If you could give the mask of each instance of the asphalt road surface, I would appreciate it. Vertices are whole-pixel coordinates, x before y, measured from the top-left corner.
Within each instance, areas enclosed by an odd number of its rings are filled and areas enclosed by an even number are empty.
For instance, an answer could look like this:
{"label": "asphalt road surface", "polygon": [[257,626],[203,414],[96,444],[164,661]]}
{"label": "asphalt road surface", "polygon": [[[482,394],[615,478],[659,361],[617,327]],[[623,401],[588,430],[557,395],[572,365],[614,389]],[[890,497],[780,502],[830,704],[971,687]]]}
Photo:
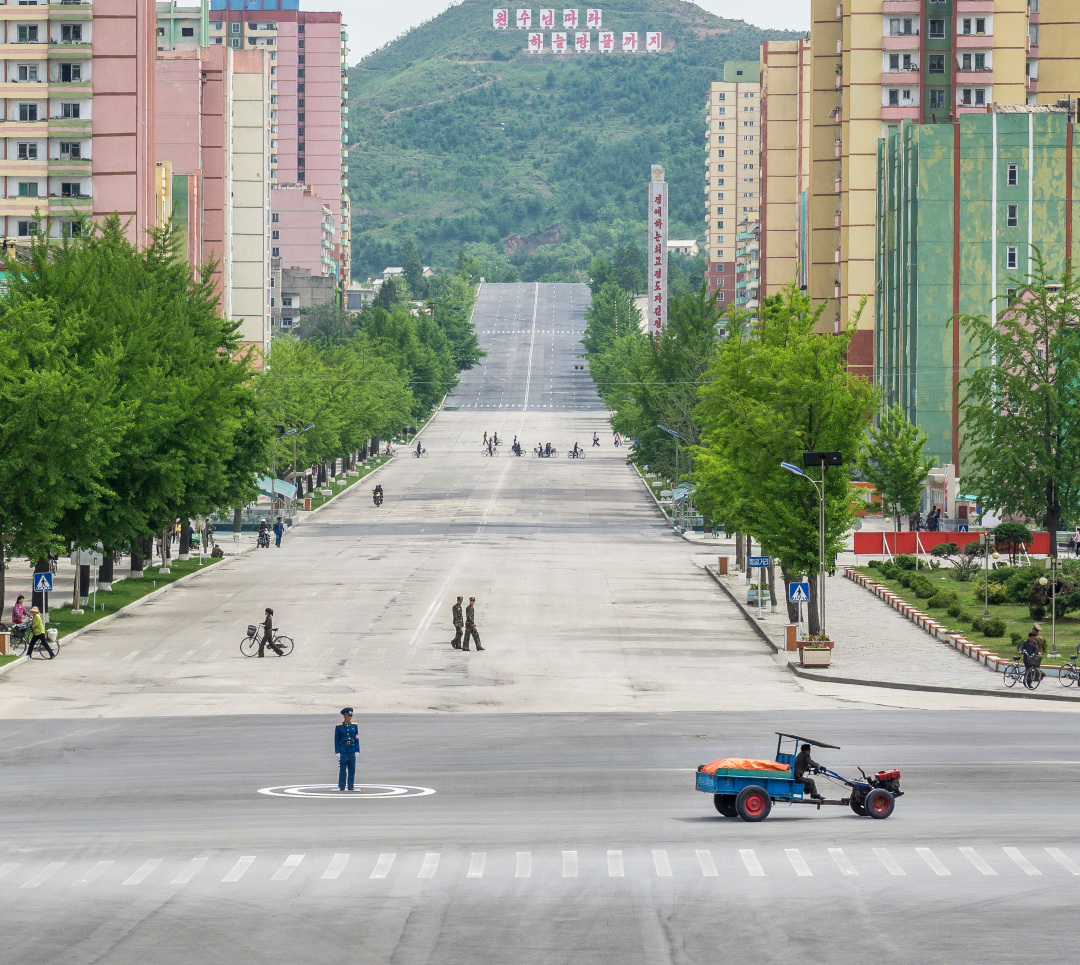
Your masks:
{"label": "asphalt road surface", "polygon": [[[7,964],[359,961],[367,963],[594,963],[1070,961],[1080,881],[1080,842],[1071,817],[1080,765],[1074,746],[1075,713],[1057,706],[806,684],[780,668],[660,519],[604,427],[606,414],[576,362],[588,289],[578,286],[484,286],[475,316],[488,359],[470,373],[422,436],[429,458],[399,457],[380,473],[388,500],[376,511],[364,487],[341,498],[287,535],[284,546],[232,560],[64,647],[57,661],[26,663],[0,679],[0,961]],[[886,822],[856,816],[846,808],[777,807],[761,825],[721,818],[693,785],[696,765],[720,756],[772,757],[775,730],[796,731],[842,747],[814,755],[842,773],[898,766],[906,793]],[[338,793],[331,737],[340,705],[356,705],[363,743],[355,793]],[[238,640],[269,602],[298,646],[289,659],[242,658]],[[585,461],[480,456],[482,433],[588,446]],[[484,652],[463,654],[449,647],[449,608],[455,594],[476,595]]]}

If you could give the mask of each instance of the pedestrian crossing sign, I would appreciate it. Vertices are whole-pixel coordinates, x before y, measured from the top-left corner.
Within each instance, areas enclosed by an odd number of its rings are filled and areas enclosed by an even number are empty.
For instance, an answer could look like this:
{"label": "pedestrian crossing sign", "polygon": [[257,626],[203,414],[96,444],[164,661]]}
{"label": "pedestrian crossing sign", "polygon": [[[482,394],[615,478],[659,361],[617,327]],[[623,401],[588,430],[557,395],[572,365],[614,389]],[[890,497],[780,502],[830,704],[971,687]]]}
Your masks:
{"label": "pedestrian crossing sign", "polygon": [[809,603],[809,582],[803,582],[801,583],[789,583],[789,602],[796,603]]}
{"label": "pedestrian crossing sign", "polygon": [[33,581],[34,592],[53,592],[53,582],[51,572],[34,573],[34,583]]}

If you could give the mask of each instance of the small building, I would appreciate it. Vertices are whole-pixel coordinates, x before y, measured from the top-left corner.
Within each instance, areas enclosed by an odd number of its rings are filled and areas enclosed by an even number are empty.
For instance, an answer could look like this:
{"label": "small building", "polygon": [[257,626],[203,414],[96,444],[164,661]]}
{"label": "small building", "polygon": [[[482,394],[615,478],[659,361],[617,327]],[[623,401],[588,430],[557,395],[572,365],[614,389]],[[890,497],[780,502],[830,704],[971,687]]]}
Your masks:
{"label": "small building", "polygon": [[291,332],[301,324],[305,311],[318,306],[333,302],[337,298],[336,275],[316,275],[305,268],[283,267],[279,258],[271,259],[272,288],[271,305],[272,328],[275,334]]}
{"label": "small building", "polygon": [[692,257],[696,257],[700,252],[699,245],[696,239],[686,240],[673,240],[669,239],[667,245],[667,249],[669,253],[676,253]]}

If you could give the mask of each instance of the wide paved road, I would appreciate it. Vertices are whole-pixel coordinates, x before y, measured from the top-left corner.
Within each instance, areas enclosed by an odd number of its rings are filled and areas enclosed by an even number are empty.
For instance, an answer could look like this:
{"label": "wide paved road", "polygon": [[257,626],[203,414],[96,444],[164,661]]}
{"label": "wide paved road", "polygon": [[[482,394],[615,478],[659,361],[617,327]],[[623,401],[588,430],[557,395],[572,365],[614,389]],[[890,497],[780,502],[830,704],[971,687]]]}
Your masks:
{"label": "wide paved road", "polygon": [[[1080,894],[1080,841],[1070,818],[1080,766],[1073,746],[1076,715],[1053,705],[1021,710],[1022,703],[803,684],[782,670],[693,562],[694,548],[672,537],[604,429],[606,414],[576,362],[588,290],[579,286],[484,286],[475,314],[487,360],[469,374],[422,437],[430,458],[400,457],[380,473],[388,501],[376,511],[364,487],[338,500],[287,536],[284,546],[233,560],[66,646],[56,662],[31,662],[0,678],[0,920],[4,963],[166,963],[353,959],[373,963],[695,963],[732,959],[777,962],[1071,961],[1068,925]],[[907,794],[885,823],[843,809],[782,808],[760,826],[720,818],[693,788],[693,767],[722,754],[771,756],[775,729],[797,730],[843,747],[818,758],[840,770],[899,766]],[[331,730],[346,702],[357,707],[363,745],[357,795],[336,792]],[[483,431],[559,446],[588,442],[595,428],[605,441],[582,461],[480,456]],[[242,659],[238,639],[269,603],[298,643],[288,660]],[[460,653],[449,648],[449,607],[455,594],[476,595],[484,653]]]}

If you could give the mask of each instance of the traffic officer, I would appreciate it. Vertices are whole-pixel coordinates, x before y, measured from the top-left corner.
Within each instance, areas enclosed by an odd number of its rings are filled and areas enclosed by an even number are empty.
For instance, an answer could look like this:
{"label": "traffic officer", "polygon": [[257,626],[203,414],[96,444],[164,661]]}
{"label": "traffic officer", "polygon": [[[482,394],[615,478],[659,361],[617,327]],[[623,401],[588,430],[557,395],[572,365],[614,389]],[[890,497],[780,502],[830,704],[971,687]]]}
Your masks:
{"label": "traffic officer", "polygon": [[468,651],[471,640],[475,640],[477,652],[484,649],[481,645],[475,621],[475,597],[470,597],[468,605],[465,612],[465,632],[464,641],[461,649]]}
{"label": "traffic officer", "polygon": [[455,636],[452,642],[452,646],[456,649],[460,649],[462,644],[463,626],[464,624],[462,610],[462,606],[463,596],[458,596],[456,602],[452,608],[452,620],[455,631]]}
{"label": "traffic officer", "polygon": [[334,743],[335,751],[339,758],[339,774],[338,783],[339,791],[353,791],[356,765],[356,756],[359,750],[358,727],[352,723],[353,707],[347,707],[340,710],[344,721],[335,727]]}

